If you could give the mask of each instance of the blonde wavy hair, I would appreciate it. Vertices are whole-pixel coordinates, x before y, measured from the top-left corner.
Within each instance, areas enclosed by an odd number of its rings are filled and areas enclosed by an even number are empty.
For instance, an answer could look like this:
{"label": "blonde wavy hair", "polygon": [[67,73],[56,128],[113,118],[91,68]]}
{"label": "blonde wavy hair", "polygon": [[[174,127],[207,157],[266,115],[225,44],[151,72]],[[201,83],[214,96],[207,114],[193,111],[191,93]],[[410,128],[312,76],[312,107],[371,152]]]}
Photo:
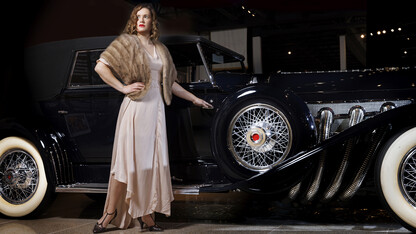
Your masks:
{"label": "blonde wavy hair", "polygon": [[146,8],[150,11],[151,15],[152,23],[152,28],[150,32],[150,39],[152,40],[156,40],[159,38],[159,34],[158,23],[156,12],[151,4],[144,3],[136,6],[132,11],[130,15],[130,17],[123,31],[123,33],[132,34],[137,34],[137,22],[138,18],[137,16],[137,12],[144,8]]}

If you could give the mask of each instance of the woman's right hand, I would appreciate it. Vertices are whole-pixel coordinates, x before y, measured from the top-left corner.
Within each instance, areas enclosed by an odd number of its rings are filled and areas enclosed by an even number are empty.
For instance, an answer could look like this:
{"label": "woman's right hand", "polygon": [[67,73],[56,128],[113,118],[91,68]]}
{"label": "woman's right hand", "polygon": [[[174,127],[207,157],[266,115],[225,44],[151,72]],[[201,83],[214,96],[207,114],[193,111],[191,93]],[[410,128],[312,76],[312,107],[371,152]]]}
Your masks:
{"label": "woman's right hand", "polygon": [[122,91],[122,93],[127,95],[128,94],[136,91],[140,91],[144,89],[145,86],[143,82],[136,82],[125,86],[123,86]]}
{"label": "woman's right hand", "polygon": [[145,87],[144,83],[142,82],[138,82],[127,85],[122,84],[112,73],[112,72],[109,67],[99,60],[99,61],[95,67],[95,71],[99,74],[103,81],[118,91],[126,95],[136,91],[140,91],[144,89]]}

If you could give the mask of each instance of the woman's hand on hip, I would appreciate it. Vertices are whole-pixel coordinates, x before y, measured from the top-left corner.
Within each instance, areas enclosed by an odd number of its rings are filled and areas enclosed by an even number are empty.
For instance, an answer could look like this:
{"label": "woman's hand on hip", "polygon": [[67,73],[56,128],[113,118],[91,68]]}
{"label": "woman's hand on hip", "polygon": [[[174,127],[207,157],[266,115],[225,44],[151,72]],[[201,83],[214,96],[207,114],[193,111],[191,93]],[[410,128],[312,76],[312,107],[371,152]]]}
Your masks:
{"label": "woman's hand on hip", "polygon": [[137,82],[130,84],[123,87],[122,92],[122,93],[127,94],[134,92],[143,90],[145,86],[143,82]]}

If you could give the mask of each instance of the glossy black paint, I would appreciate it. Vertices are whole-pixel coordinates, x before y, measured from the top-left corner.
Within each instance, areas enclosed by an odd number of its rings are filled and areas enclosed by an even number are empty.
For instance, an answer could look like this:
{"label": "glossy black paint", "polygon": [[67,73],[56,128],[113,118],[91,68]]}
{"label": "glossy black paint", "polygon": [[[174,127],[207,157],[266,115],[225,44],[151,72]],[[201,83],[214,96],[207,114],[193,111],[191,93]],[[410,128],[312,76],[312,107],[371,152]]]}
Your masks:
{"label": "glossy black paint", "polygon": [[[266,193],[280,191],[271,189],[270,186],[276,186],[276,188],[287,188],[295,184],[296,179],[301,180],[308,175],[308,166],[310,166],[312,162],[316,161],[319,154],[326,150],[336,147],[340,147],[345,141],[354,137],[361,136],[376,129],[385,129],[387,135],[384,140],[395,134],[402,129],[416,126],[415,120],[416,118],[416,104],[412,104],[410,105],[395,109],[378,115],[364,122],[360,123],[325,141],[316,145],[310,149],[301,151],[296,154],[289,157],[278,166],[262,174],[258,174],[239,182],[222,187],[206,187],[202,188],[202,191],[209,192],[217,192],[227,190],[233,190],[239,188],[248,188],[257,187],[258,184],[262,184],[266,182],[268,186],[265,185],[256,192]],[[302,170],[302,174],[298,172]],[[288,179],[292,177],[292,181]],[[297,176],[294,176],[296,171]],[[386,130],[391,128],[393,130]]]}
{"label": "glossy black paint", "polygon": [[382,99],[411,99],[415,100],[416,96],[416,68],[408,68],[400,69],[396,68],[391,70],[385,69],[361,71],[316,72],[304,73],[280,73],[272,74],[269,79],[270,86],[279,87],[283,87],[291,90],[300,96],[305,102],[338,102]]}
{"label": "glossy black paint", "polygon": [[[71,80],[77,52],[103,50],[115,37],[77,39],[64,42],[56,42],[42,45],[29,49],[26,58],[26,69],[31,78],[30,85],[36,90],[33,94],[33,102],[37,115],[52,127],[55,135],[59,134],[70,143],[69,163],[74,165],[72,171],[75,179],[69,180],[59,171],[65,164],[59,164],[56,170],[57,184],[68,184],[77,182],[86,183],[107,183],[108,177],[112,147],[118,110],[123,97],[120,93],[109,87],[71,86]],[[209,127],[200,126],[196,127],[197,134],[193,135],[189,113],[190,103],[176,98],[166,112],[168,122],[169,146],[172,164],[172,175],[176,178],[175,182],[188,183],[202,183],[223,180],[217,165],[213,161],[209,151],[209,145],[204,137],[200,137],[202,143],[195,143],[194,139],[206,132]],[[228,57],[224,58],[243,61],[244,57],[228,49],[200,37],[190,36],[173,36],[160,39],[169,47],[176,65],[190,64],[192,58],[195,66],[202,63],[196,44],[200,43],[206,48],[219,51]],[[211,100],[214,105],[219,104],[225,96],[218,95],[218,88],[213,88],[210,83],[197,83],[195,88],[205,92],[205,99]],[[213,111],[202,111],[204,115],[208,114]],[[94,60],[87,66],[94,67]],[[54,156],[46,154],[53,161]],[[194,108],[194,112],[200,111],[198,108]],[[194,149],[199,148],[199,153]],[[48,87],[42,84],[48,83]]]}
{"label": "glossy black paint", "polygon": [[[219,120],[229,117],[228,112],[231,108],[239,103],[243,103],[248,100],[258,99],[259,100],[270,100],[275,102],[282,106],[287,107],[286,110],[291,118],[292,117],[298,126],[299,136],[299,150],[304,150],[312,146],[316,143],[316,129],[314,121],[305,103],[296,94],[289,90],[277,90],[269,86],[260,84],[258,85],[252,85],[237,91],[226,98],[218,109],[211,127],[211,142],[215,140],[214,138],[218,135],[217,131],[221,129],[217,124]],[[218,161],[221,157],[221,155],[214,155]],[[213,149],[213,152],[218,151],[217,149]],[[211,146],[215,148],[212,144]]]}
{"label": "glossy black paint", "polygon": [[67,154],[71,155],[73,147],[70,146],[60,135],[56,135],[56,133],[49,123],[45,122],[43,118],[36,118],[27,120],[14,118],[6,118],[1,120],[0,121],[0,138],[2,139],[6,137],[13,136],[21,137],[28,140],[34,144],[44,158],[45,169],[47,172],[47,179],[55,184],[64,183],[73,183],[74,179],[72,175],[72,165],[68,163]]}
{"label": "glossy black paint", "polygon": [[[214,110],[206,110],[195,107],[190,103],[177,98],[173,99],[171,106],[166,107],[166,113],[171,171],[174,183],[183,184],[226,184],[230,182],[219,166],[222,162],[223,155],[217,152],[227,149],[218,149],[212,143],[223,128],[218,125],[219,120],[229,118],[228,111],[236,105],[255,99],[270,100],[285,108],[285,112],[296,123],[295,132],[297,144],[296,149],[282,164],[263,174],[248,175],[248,178],[226,187],[202,188],[201,191],[224,191],[236,188],[243,188],[255,192],[270,192],[283,191],[305,178],[309,170],[314,167],[317,154],[334,145],[341,146],[347,138],[363,136],[369,132],[383,126],[392,125],[392,132],[410,126],[414,126],[415,110],[414,105],[378,115],[333,137],[321,144],[317,144],[315,120],[307,107],[307,103],[324,103],[355,102],[374,100],[397,99],[416,100],[416,68],[405,69],[332,72],[278,73],[269,75],[253,75],[245,73],[218,72],[213,74],[217,87],[208,82],[182,83],[183,87],[214,105]],[[33,104],[36,116],[24,116],[18,120],[13,120],[0,126],[0,137],[16,134],[24,136],[36,143],[50,163],[53,173],[53,180],[57,185],[77,183],[107,183],[114,132],[119,107],[123,96],[110,87],[70,87],[70,77],[74,64],[76,52],[80,51],[104,49],[115,37],[103,37],[101,38],[89,38],[40,45],[27,54],[25,70],[32,77],[30,84],[33,89]],[[200,37],[188,36],[175,36],[160,39],[169,47],[176,65],[187,64],[190,58],[197,60],[193,64],[202,64],[195,46],[198,42],[213,50],[218,50],[241,62],[245,60],[243,56]],[[257,77],[259,84],[248,84]]]}
{"label": "glossy black paint", "polygon": [[[221,142],[226,142],[221,136],[226,135],[228,119],[232,117],[233,109],[246,103],[269,103],[275,106],[284,108],[291,123],[295,139],[292,147],[293,151],[291,154],[295,154],[300,151],[306,151],[316,143],[316,130],[314,121],[305,103],[295,94],[289,90],[277,90],[269,86],[261,84],[251,85],[236,92],[230,95],[226,98],[218,109],[211,126],[211,140],[210,138],[212,152],[214,157],[218,163],[223,165],[232,163],[237,164],[235,161],[229,162],[225,157],[228,147]],[[246,184],[243,188],[252,192],[259,192],[263,193],[270,192],[275,192],[284,190],[300,181],[303,177],[307,175],[311,168],[313,162],[305,161],[296,165],[296,169],[289,171],[282,172],[283,176],[278,181],[274,178],[260,176],[263,178],[255,183]],[[237,174],[232,176],[234,181],[238,178],[244,181],[244,177],[252,178],[260,175],[254,172],[244,171],[241,175]],[[219,190],[219,188],[204,188],[206,192],[210,189]],[[237,172],[232,172],[229,170],[225,173],[229,175]],[[297,171],[304,171],[300,175]],[[234,168],[237,166],[229,165]]]}

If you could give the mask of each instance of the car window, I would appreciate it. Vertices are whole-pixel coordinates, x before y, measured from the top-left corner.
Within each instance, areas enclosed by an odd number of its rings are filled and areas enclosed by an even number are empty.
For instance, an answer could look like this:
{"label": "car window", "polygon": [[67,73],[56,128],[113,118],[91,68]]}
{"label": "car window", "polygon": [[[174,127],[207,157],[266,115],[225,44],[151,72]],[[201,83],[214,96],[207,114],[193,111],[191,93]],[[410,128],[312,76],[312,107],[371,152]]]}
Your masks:
{"label": "car window", "polygon": [[208,82],[209,80],[208,76],[206,72],[196,44],[169,44],[168,48],[172,57],[178,73],[177,77],[179,82],[180,83],[203,82]]}
{"label": "car window", "polygon": [[245,70],[243,70],[241,62],[237,59],[233,57],[229,54],[204,45],[203,50],[206,60],[210,65],[211,71],[215,73],[216,72],[224,71],[233,72],[242,72]]}
{"label": "car window", "polygon": [[176,67],[177,71],[177,76],[179,83],[183,83],[202,82],[209,82],[209,78],[207,74],[203,65],[191,65],[187,66],[178,66]]}
{"label": "car window", "polygon": [[[202,61],[200,53],[196,44],[188,43],[190,44],[172,44],[168,45],[168,47],[178,72],[178,81],[181,83],[204,82],[210,82],[207,72]],[[217,49],[206,46],[203,45],[202,49],[208,68],[211,72],[227,71],[232,72],[240,72],[243,70],[240,61],[229,54],[225,52],[219,51]]]}
{"label": "car window", "polygon": [[89,51],[77,51],[75,57],[75,62],[71,74],[69,86],[70,88],[89,87],[101,87],[106,85],[95,71],[94,69],[96,62],[103,50],[93,50]]}

